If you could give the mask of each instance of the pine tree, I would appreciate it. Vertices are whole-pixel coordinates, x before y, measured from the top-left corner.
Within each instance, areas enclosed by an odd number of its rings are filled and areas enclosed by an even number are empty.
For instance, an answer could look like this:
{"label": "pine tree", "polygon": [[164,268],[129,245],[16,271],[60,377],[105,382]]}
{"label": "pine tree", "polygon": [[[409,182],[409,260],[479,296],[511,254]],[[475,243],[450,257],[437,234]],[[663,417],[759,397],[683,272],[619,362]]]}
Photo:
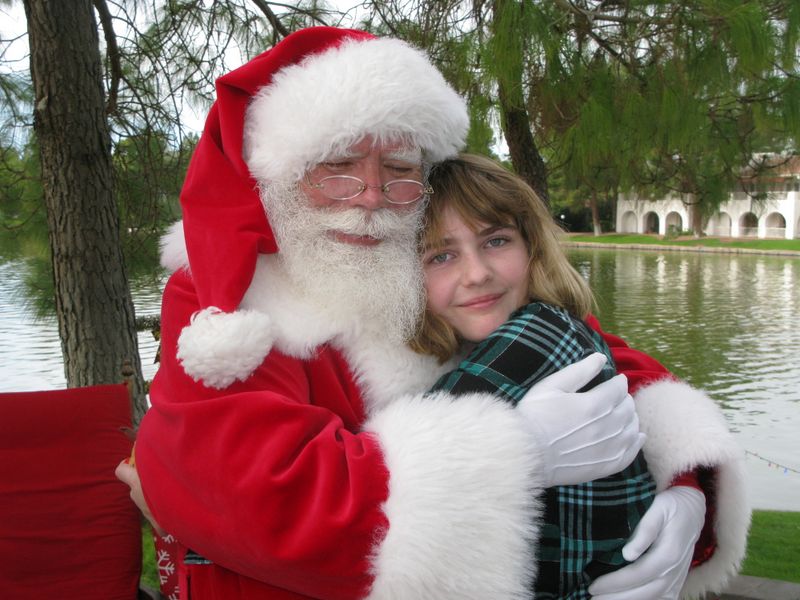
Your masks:
{"label": "pine tree", "polygon": [[[753,161],[757,153],[796,152],[800,120],[800,81],[797,70],[800,3],[781,0],[478,0],[467,7],[460,3],[397,3],[404,11],[383,9],[380,18],[426,14],[424,23],[446,21],[454,26],[442,35],[472,41],[475,60],[465,66],[470,73],[451,79],[472,99],[479,93],[499,113],[514,168],[545,196],[548,192],[548,179],[553,176],[569,190],[584,189],[602,199],[630,189],[656,198],[668,191],[680,193],[700,217],[712,213],[736,185],[744,169],[760,167]],[[459,12],[469,12],[469,18],[454,19]]]}

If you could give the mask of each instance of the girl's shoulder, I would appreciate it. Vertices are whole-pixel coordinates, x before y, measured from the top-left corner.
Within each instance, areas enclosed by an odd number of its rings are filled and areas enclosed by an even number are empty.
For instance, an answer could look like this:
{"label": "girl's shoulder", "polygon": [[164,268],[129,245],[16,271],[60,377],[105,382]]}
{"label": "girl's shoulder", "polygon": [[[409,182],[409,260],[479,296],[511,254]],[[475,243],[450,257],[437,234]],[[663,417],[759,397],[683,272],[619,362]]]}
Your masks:
{"label": "girl's shoulder", "polygon": [[613,364],[611,353],[601,335],[594,330],[584,321],[563,308],[543,301],[534,300],[513,312],[507,321],[485,339],[484,345],[491,345],[503,339],[507,345],[509,339],[534,343],[541,346],[563,348],[568,345],[583,349],[585,353],[575,359],[580,359],[589,352],[602,352],[609,358],[609,364]]}
{"label": "girl's shoulder", "polygon": [[544,324],[557,328],[562,328],[566,330],[574,328],[576,324],[583,322],[561,307],[541,301],[533,300],[512,313],[507,321],[491,334],[502,334],[503,328],[538,327]]}

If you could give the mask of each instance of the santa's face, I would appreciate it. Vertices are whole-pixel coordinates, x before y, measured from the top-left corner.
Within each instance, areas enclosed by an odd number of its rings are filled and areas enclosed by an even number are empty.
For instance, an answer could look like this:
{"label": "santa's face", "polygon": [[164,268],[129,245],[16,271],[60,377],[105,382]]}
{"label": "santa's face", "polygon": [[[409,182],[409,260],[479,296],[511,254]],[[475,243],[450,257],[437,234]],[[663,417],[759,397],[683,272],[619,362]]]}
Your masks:
{"label": "santa's face", "polygon": [[[416,238],[421,226],[424,202],[416,202],[409,205],[394,205],[374,197],[375,190],[364,190],[375,206],[363,206],[362,200],[338,201],[317,197],[307,185],[270,182],[262,187],[262,196],[279,249],[275,258],[281,263],[297,293],[338,322],[356,322],[368,329],[380,329],[385,337],[401,343],[409,338],[415,329],[424,304],[421,267],[418,260]],[[379,149],[371,149],[357,166],[366,168],[374,165],[382,155]]]}
{"label": "santa's face", "polygon": [[[310,207],[332,211],[343,211],[354,210],[361,211],[365,220],[369,220],[373,216],[388,211],[402,215],[417,212],[418,200],[402,204],[390,202],[381,188],[388,183],[399,180],[419,182],[421,187],[423,176],[420,150],[398,142],[375,142],[372,137],[368,136],[341,153],[311,168],[300,183],[300,189],[307,198]],[[358,234],[331,228],[324,234],[337,243],[361,246],[375,246],[383,242],[382,238]],[[338,196],[353,196],[338,200],[330,196],[337,194],[332,180],[326,178],[341,176],[354,179],[338,180],[337,185],[343,182],[357,186],[361,183],[367,187],[359,192],[357,187]]]}

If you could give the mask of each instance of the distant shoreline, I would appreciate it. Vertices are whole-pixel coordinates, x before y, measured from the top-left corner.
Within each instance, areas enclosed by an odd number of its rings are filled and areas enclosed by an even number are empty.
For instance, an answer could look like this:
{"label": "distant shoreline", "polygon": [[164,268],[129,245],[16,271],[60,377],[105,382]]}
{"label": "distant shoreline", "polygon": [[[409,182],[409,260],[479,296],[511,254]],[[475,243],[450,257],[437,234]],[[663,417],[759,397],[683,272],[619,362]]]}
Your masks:
{"label": "distant shoreline", "polygon": [[[759,255],[765,255],[789,258],[800,258],[800,250],[784,249],[751,248],[745,247],[720,245],[714,246],[695,244],[690,240],[683,244],[672,244],[660,241],[651,243],[598,241],[590,241],[585,239],[579,240],[571,239],[578,236],[583,237],[591,234],[582,233],[565,234],[561,242],[564,247],[586,248],[627,249],[652,251],[713,253]],[[796,240],[799,248],[800,240]]]}

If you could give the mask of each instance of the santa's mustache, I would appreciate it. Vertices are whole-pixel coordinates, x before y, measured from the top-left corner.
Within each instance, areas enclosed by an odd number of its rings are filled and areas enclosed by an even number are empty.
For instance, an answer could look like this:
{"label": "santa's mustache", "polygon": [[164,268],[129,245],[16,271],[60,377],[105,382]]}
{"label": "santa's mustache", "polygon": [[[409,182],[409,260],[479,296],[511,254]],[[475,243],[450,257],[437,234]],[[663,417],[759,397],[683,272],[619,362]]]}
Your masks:
{"label": "santa's mustache", "polygon": [[366,210],[358,208],[338,209],[320,208],[314,209],[315,216],[314,221],[319,230],[335,230],[349,235],[360,236],[369,236],[380,240],[403,239],[408,239],[416,234],[420,226],[420,219],[421,211],[416,206],[414,210],[400,212],[390,209]]}

